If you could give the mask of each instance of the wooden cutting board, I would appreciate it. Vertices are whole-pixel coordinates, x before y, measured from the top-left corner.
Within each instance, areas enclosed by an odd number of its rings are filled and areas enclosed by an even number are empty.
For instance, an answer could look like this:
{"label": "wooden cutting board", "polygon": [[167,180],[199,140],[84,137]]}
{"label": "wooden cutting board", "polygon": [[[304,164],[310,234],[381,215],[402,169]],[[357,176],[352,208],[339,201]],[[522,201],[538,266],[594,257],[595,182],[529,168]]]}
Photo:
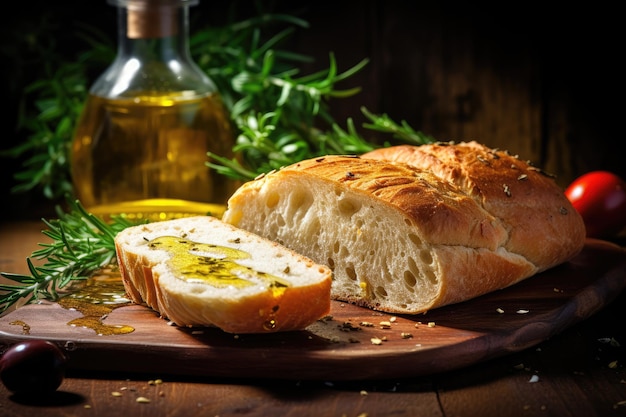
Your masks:
{"label": "wooden cutting board", "polygon": [[462,303],[438,309],[416,316],[396,316],[333,301],[331,316],[312,325],[304,331],[258,335],[235,335],[209,328],[177,328],[144,306],[130,305],[112,309],[99,323],[106,328],[125,329],[125,334],[97,335],[97,326],[72,326],[71,321],[85,319],[83,313],[52,303],[24,306],[0,318],[0,350],[15,342],[31,338],[42,338],[55,342],[69,354],[69,366],[73,369],[141,372],[198,376],[295,379],[300,380],[352,380],[396,378],[431,374],[459,368],[534,346],[593,314],[613,300],[626,286],[626,250],[607,242],[590,239],[581,253],[573,260],[508,288]]}

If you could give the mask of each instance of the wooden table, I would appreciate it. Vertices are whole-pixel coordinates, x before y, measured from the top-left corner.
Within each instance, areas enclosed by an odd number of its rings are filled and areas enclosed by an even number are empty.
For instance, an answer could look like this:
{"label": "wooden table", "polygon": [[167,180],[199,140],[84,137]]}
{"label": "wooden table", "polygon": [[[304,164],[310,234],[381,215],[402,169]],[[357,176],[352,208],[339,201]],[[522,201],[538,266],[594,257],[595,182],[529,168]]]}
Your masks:
{"label": "wooden table", "polygon": [[[119,372],[114,373],[70,370],[60,388],[52,397],[45,399],[19,398],[0,386],[0,416],[99,416],[103,415],[162,416],[331,416],[335,417],[416,416],[479,416],[483,417],[548,416],[626,416],[626,386],[625,355],[626,333],[623,317],[626,310],[626,294],[619,294],[613,302],[590,318],[575,325],[539,345],[482,363],[443,373],[412,378],[366,381],[276,381],[267,374],[267,379],[213,378]],[[26,272],[26,258],[45,237],[39,232],[45,227],[41,221],[19,221],[0,225],[0,270],[7,272]],[[147,398],[150,402],[137,402],[139,397]]]}

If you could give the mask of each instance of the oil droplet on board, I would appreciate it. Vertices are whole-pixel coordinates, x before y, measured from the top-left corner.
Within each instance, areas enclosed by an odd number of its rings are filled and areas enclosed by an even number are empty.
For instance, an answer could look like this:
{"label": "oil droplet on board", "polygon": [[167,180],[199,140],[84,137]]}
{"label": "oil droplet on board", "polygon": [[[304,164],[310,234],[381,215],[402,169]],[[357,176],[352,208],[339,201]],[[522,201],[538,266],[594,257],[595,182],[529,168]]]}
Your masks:
{"label": "oil droplet on board", "polygon": [[58,303],[63,307],[81,312],[83,316],[72,320],[66,324],[75,327],[80,327],[92,329],[99,335],[112,335],[127,334],[133,332],[134,328],[128,325],[111,325],[103,323],[110,312],[117,308],[132,304],[126,297],[125,290],[119,272],[113,268],[101,271],[72,288],[71,293],[60,299]]}
{"label": "oil droplet on board", "polygon": [[29,335],[30,333],[30,325],[21,320],[16,320],[9,323],[10,325],[14,325],[21,326],[22,328],[22,334],[25,335]]}

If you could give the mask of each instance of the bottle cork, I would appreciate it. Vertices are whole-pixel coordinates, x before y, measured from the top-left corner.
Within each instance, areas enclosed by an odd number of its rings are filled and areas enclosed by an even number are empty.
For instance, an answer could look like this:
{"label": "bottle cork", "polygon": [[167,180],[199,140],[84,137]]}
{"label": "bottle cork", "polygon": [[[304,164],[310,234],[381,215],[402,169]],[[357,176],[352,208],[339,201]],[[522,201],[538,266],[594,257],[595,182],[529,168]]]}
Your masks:
{"label": "bottle cork", "polygon": [[149,1],[145,1],[143,7],[129,7],[127,17],[127,36],[131,39],[143,39],[168,37],[176,35],[178,31],[178,21],[175,14],[179,12],[175,6],[164,4],[160,4],[163,2],[157,2],[156,6]]}
{"label": "bottle cork", "polygon": [[139,39],[160,38],[178,35],[179,25],[178,13],[180,12],[179,8],[196,5],[199,0],[109,0],[109,3],[119,7],[123,7],[127,9],[127,37],[131,39]]}

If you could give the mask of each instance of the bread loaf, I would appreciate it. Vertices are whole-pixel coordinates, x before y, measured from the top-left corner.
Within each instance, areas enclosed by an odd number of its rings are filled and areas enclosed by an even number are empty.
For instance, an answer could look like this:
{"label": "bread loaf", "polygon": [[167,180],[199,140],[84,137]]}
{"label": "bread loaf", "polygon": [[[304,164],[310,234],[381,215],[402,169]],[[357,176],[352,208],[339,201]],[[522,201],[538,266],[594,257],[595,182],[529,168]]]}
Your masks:
{"label": "bread loaf", "polygon": [[126,291],[133,303],[144,303],[179,326],[215,326],[231,333],[261,333],[303,329],[328,313],[330,308],[331,271],[325,266],[316,264],[309,259],[277,244],[208,216],[198,216],[134,226],[121,231],[115,238],[118,262]]}
{"label": "bread loaf", "polygon": [[224,221],[278,242],[320,263],[327,264],[333,271],[332,298],[392,313],[422,313],[434,308],[463,301],[506,287],[567,260],[580,251],[584,243],[585,231],[582,220],[552,178],[515,157],[474,143],[431,145],[382,149],[361,157],[329,156],[306,160],[244,184],[229,199]]}

